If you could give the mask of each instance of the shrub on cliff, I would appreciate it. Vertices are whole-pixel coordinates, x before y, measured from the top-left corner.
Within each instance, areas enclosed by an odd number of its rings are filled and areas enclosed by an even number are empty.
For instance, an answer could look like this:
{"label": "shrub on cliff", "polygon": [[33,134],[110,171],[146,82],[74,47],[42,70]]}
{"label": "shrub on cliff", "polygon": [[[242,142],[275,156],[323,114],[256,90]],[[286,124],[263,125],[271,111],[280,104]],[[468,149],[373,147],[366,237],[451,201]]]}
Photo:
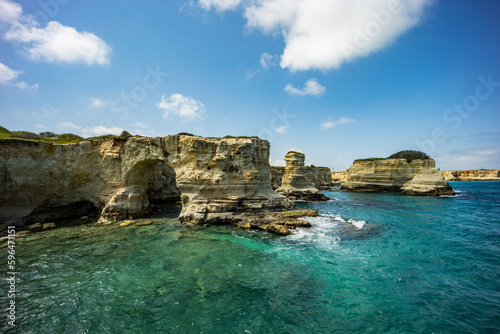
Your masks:
{"label": "shrub on cliff", "polygon": [[12,132],[10,136],[13,138],[25,139],[29,139],[36,140],[41,138],[41,136],[35,133],[26,131],[14,131],[16,132]]}
{"label": "shrub on cliff", "polygon": [[42,138],[50,138],[59,136],[55,133],[50,131],[47,131],[39,133],[39,136]]}
{"label": "shrub on cliff", "polygon": [[406,159],[408,163],[409,162],[416,159],[428,159],[429,157],[430,156],[425,153],[420,151],[409,150],[405,150],[396,153],[389,156],[389,159]]}

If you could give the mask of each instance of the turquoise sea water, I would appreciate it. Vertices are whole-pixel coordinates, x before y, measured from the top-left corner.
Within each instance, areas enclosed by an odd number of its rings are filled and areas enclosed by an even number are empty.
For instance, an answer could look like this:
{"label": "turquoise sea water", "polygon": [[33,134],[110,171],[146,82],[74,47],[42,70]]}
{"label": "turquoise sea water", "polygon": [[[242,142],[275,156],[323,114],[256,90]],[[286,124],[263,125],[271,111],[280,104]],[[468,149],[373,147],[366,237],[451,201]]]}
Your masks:
{"label": "turquoise sea water", "polygon": [[[384,194],[326,192],[332,201],[317,204],[303,203],[298,205],[315,208],[325,217],[309,218],[313,228],[299,230],[292,236],[280,237],[257,231],[245,231],[226,226],[206,227],[183,227],[173,218],[154,219],[154,225],[135,227],[81,225],[43,232],[16,241],[16,253],[19,264],[16,328],[9,328],[4,314],[0,325],[1,333],[331,333],[500,333],[500,182],[451,182],[458,195],[452,198],[431,198]],[[4,313],[8,300],[2,292],[0,302]]]}

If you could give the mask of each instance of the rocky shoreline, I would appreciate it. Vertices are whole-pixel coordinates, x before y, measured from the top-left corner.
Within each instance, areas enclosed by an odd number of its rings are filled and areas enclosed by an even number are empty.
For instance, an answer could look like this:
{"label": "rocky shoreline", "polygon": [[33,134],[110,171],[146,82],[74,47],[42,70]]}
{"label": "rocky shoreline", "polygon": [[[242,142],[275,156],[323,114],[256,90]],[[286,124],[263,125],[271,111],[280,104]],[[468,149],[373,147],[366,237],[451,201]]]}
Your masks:
{"label": "rocky shoreline", "polygon": [[456,171],[451,170],[439,171],[439,173],[443,176],[446,181],[500,181],[500,170],[491,170],[481,169],[479,170],[454,170]]}

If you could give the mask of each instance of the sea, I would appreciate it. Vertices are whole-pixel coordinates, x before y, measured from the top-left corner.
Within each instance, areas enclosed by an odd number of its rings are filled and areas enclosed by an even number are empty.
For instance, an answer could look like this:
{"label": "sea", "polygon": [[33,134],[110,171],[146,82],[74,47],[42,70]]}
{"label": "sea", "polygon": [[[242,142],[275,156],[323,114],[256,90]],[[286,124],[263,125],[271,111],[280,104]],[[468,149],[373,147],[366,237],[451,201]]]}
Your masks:
{"label": "sea", "polygon": [[[331,199],[327,202],[315,203],[298,202],[296,206],[317,209],[321,217],[306,218],[313,226],[308,229],[297,229],[291,236],[277,236],[262,231],[244,230],[229,226],[182,226],[172,213],[148,219],[154,224],[148,226],[78,225],[55,229],[16,239],[17,275],[15,305],[15,327],[8,324],[7,283],[0,295],[0,333],[224,333],[287,333],[500,333],[500,182],[450,182],[457,194],[453,197],[415,197],[392,193],[373,193],[323,192]],[[3,257],[2,272],[6,273],[7,248],[2,248]]]}

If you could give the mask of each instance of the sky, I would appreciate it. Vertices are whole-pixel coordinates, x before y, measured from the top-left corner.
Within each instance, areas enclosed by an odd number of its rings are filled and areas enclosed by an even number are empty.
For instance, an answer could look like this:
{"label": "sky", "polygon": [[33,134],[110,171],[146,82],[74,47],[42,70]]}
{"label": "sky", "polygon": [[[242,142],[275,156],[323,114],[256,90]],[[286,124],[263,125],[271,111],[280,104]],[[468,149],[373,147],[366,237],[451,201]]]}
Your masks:
{"label": "sky", "polygon": [[209,137],[238,136],[260,136],[271,143],[270,165],[284,165],[283,157],[291,149],[306,154],[306,164],[329,167],[336,171],[347,169],[358,158],[385,157],[404,149],[421,150],[430,155],[440,169],[500,169],[500,3],[496,0],[193,0],[96,1],[60,0],[22,1],[0,0],[0,124],[12,131],[74,133],[85,137],[120,133],[124,129],[133,134],[161,136],[186,132]]}

